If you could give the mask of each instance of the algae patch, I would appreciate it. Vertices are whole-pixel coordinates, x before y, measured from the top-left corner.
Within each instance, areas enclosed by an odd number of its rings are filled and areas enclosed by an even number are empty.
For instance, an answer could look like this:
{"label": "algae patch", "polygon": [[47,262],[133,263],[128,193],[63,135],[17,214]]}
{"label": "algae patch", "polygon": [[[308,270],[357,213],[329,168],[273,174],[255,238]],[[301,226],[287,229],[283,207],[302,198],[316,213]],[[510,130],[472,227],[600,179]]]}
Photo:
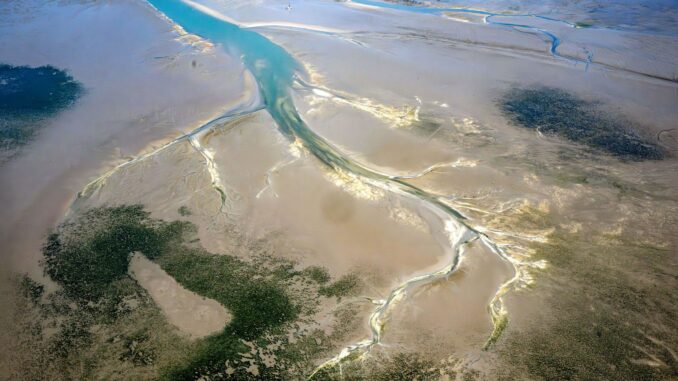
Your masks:
{"label": "algae patch", "polygon": [[624,159],[635,160],[658,160],[664,158],[665,154],[660,147],[649,140],[639,136],[640,128],[633,123],[618,117],[614,117],[601,111],[596,103],[584,100],[562,90],[554,88],[542,87],[538,88],[515,88],[508,91],[499,101],[500,110],[514,123],[523,127],[536,130],[542,133],[561,137],[573,142],[582,144],[598,150]]}
{"label": "algae patch", "polygon": [[321,295],[329,297],[336,297],[340,299],[344,296],[356,296],[362,287],[362,279],[356,274],[347,274],[331,284],[322,286],[319,291]]}
{"label": "algae patch", "polygon": [[53,116],[59,111],[70,106],[83,92],[82,85],[64,71],[50,66],[44,66],[33,68],[25,66],[12,66],[0,63],[0,149],[5,157],[12,155],[13,151],[26,144],[31,140],[46,118]]}

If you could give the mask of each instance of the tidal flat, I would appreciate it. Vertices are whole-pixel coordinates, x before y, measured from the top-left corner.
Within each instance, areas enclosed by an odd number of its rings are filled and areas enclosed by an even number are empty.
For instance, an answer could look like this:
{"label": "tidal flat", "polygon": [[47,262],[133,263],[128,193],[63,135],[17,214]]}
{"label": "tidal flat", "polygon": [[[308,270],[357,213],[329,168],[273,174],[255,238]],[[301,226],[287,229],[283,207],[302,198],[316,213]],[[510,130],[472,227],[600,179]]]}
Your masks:
{"label": "tidal flat", "polygon": [[0,126],[2,145],[13,145],[11,158],[0,163],[0,304],[0,380],[673,380],[678,374],[677,348],[678,150],[675,3],[586,2],[444,1],[315,1],[127,0],[112,2],[12,0],[0,3],[0,120],[22,120]]}

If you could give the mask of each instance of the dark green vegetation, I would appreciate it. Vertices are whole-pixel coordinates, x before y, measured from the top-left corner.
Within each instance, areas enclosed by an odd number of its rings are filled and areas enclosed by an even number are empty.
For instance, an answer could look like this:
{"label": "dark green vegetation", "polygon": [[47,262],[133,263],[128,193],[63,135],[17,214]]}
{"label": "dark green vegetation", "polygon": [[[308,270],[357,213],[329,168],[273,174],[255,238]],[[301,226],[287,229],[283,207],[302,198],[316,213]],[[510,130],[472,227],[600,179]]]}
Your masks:
{"label": "dark green vegetation", "polygon": [[637,160],[656,160],[661,159],[665,156],[660,147],[639,135],[639,128],[632,123],[621,118],[615,118],[600,111],[597,104],[583,100],[560,89],[542,87],[540,88],[515,88],[506,93],[499,101],[500,109],[515,123],[524,127],[537,130],[543,133],[559,136],[574,142],[583,144],[624,159]]}
{"label": "dark green vegetation", "polygon": [[30,278],[25,276],[20,279],[19,288],[23,296],[33,302],[36,303],[41,299],[44,293],[44,286],[36,282]]}
{"label": "dark green vegetation", "polygon": [[[326,269],[319,267],[297,269],[292,262],[275,257],[275,253],[262,242],[245,243],[249,261],[230,255],[216,255],[202,249],[195,238],[195,227],[187,222],[166,222],[154,219],[139,205],[91,209],[59,227],[48,239],[43,249],[45,273],[61,286],[61,290],[45,296],[43,286],[25,277],[18,283],[26,308],[21,314],[36,314],[36,325],[26,328],[33,333],[28,351],[37,355],[30,368],[44,368],[42,375],[28,378],[73,379],[100,378],[190,380],[202,378],[242,380],[302,378],[311,371],[318,358],[333,350],[355,324],[357,313],[350,305],[337,308],[331,334],[313,324],[313,316],[317,311],[324,287],[329,287],[326,295],[339,298],[357,292],[357,276],[346,276],[333,283]],[[233,318],[222,332],[193,342],[181,338],[167,323],[146,292],[127,273],[132,252],[140,252],[157,263],[187,289],[219,302],[229,309]],[[56,333],[46,335],[45,326]]]}
{"label": "dark green vegetation", "polygon": [[321,285],[328,283],[332,279],[327,269],[322,267],[316,266],[311,266],[305,269],[306,275],[317,283]]}
{"label": "dark green vegetation", "polygon": [[35,68],[0,64],[0,150],[5,151],[12,150],[27,143],[32,138],[44,119],[69,106],[82,94],[82,86],[65,72],[50,66],[43,66]]}
{"label": "dark green vegetation", "polygon": [[331,284],[323,286],[319,289],[320,294],[329,297],[336,297],[340,299],[343,296],[355,296],[362,288],[362,281],[357,274],[347,274]]}
{"label": "dark green vegetation", "polygon": [[234,316],[229,328],[229,333],[245,339],[256,338],[266,331],[296,318],[299,313],[298,306],[295,306],[286,294],[283,282],[296,275],[294,270],[270,274],[263,273],[254,268],[248,263],[233,257],[207,254],[198,250],[188,250],[163,256],[158,260],[164,270],[187,288],[201,295],[217,300],[231,311]]}
{"label": "dark green vegetation", "polygon": [[602,235],[562,233],[555,233],[548,243],[537,246],[537,258],[547,260],[551,267],[538,277],[536,291],[522,297],[540,299],[524,302],[545,305],[546,309],[530,323],[528,331],[513,331],[498,342],[497,349],[508,363],[518,368],[504,367],[500,371],[505,379],[566,380],[666,380],[678,377],[678,362],[673,351],[678,340],[677,298],[678,278],[672,266],[673,251],[634,240]]}

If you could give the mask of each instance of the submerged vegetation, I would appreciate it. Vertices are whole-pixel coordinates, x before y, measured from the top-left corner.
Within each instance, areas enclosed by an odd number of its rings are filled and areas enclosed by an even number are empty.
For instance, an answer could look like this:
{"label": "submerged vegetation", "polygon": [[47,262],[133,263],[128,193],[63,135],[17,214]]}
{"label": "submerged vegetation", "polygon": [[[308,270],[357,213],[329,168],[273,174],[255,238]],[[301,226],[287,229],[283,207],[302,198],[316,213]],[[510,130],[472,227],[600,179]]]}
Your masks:
{"label": "submerged vegetation", "polygon": [[559,136],[576,143],[580,143],[621,158],[635,160],[656,160],[661,159],[665,156],[660,147],[639,135],[639,128],[632,123],[622,118],[617,118],[600,111],[596,103],[581,99],[560,89],[544,87],[537,88],[515,88],[507,92],[499,101],[500,107],[505,114],[515,123],[526,128],[535,129],[542,133]]}
{"label": "submerged vegetation", "polygon": [[178,212],[180,216],[185,217],[190,216],[192,213],[188,207],[186,206],[182,206],[178,208]]}
{"label": "submerged vegetation", "polygon": [[[357,292],[359,277],[350,274],[332,283],[328,271],[321,267],[297,268],[294,263],[276,257],[256,243],[249,246],[251,257],[246,260],[230,255],[217,255],[201,249],[194,238],[196,228],[188,222],[169,222],[153,219],[140,205],[93,208],[63,224],[49,236],[43,249],[45,273],[62,287],[59,291],[44,295],[44,287],[26,276],[18,283],[26,309],[21,313],[37,316],[29,330],[32,338],[23,342],[44,363],[33,370],[43,374],[27,378],[82,379],[101,378],[191,380],[202,378],[232,380],[302,378],[311,371],[318,357],[334,349],[355,324],[357,313],[351,305],[338,306],[334,312],[335,323],[323,328],[315,325],[313,316],[318,310],[321,298],[345,296]],[[194,341],[188,340],[168,324],[148,294],[128,274],[129,261],[133,252],[140,252],[156,263],[184,287],[202,296],[216,300],[230,310],[234,317],[222,332]]]}
{"label": "submerged vegetation", "polygon": [[64,71],[50,66],[43,66],[34,68],[23,66],[12,66],[0,63],[0,151],[4,151],[4,157],[31,140],[44,119],[69,106],[82,94],[82,86]]}

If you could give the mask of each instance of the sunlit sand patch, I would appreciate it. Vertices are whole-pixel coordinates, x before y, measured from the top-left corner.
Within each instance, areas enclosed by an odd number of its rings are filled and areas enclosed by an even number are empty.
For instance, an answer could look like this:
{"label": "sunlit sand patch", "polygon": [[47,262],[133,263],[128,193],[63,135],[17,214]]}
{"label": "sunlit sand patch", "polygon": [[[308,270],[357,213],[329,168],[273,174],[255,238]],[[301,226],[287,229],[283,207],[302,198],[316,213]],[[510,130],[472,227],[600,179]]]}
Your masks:
{"label": "sunlit sand patch", "polygon": [[166,316],[169,322],[193,338],[200,338],[221,331],[231,319],[230,313],[220,304],[216,301],[202,297],[192,292],[187,290],[161,269],[159,265],[152,262],[137,252],[132,257],[129,267],[130,274],[143,288],[147,290],[155,302]]}
{"label": "sunlit sand patch", "polygon": [[340,170],[328,170],[325,175],[337,186],[352,194],[354,197],[365,200],[379,200],[384,198],[385,194],[383,191],[375,187],[365,183],[362,179],[358,177]]}
{"label": "sunlit sand patch", "polygon": [[[392,175],[392,177],[403,180],[408,179],[415,179],[423,177],[433,172],[444,170],[446,168],[450,168],[471,167],[475,167],[478,162],[474,160],[469,160],[462,158],[460,158],[452,162],[445,162],[433,164],[426,168],[418,172],[411,173],[407,174],[402,174]],[[392,170],[390,173],[394,173]]]}
{"label": "sunlit sand patch", "polygon": [[306,31],[319,32],[327,34],[339,34],[339,35],[348,33],[348,31],[346,30],[325,27],[317,25],[299,23],[295,23],[280,21],[268,21],[264,22],[256,22],[244,23],[240,25],[244,28],[276,28],[298,30]]}
{"label": "sunlit sand patch", "polygon": [[410,226],[414,228],[422,231],[427,232],[429,229],[427,225],[423,219],[417,214],[408,208],[403,205],[399,203],[396,203],[390,207],[392,218],[397,221]]}
{"label": "sunlit sand patch", "polygon": [[199,3],[191,0],[181,0],[181,1],[194,8],[204,13],[209,15],[214,18],[235,25],[240,25],[237,21],[227,16],[221,12]]}
{"label": "sunlit sand patch", "polygon": [[359,3],[354,2],[350,1],[345,1],[344,4],[349,7],[357,9],[363,9],[367,10],[376,11],[382,10],[382,8],[377,6]]}
{"label": "sunlit sand patch", "polygon": [[464,133],[481,133],[482,131],[477,121],[470,117],[460,117],[462,118],[457,118],[453,120],[453,125],[459,130]]}
{"label": "sunlit sand patch", "polygon": [[168,18],[164,16],[161,16],[172,26],[172,30],[177,34],[176,41],[191,47],[202,53],[206,53],[210,52],[214,49],[214,45],[208,41],[204,39],[199,36],[186,32],[181,26],[173,22]]}
{"label": "sunlit sand patch", "polygon": [[298,80],[303,89],[311,91],[312,97],[309,102],[312,106],[327,100],[340,104],[345,104],[362,111],[370,114],[379,119],[384,121],[394,128],[407,128],[419,121],[419,105],[415,106],[408,105],[400,107],[396,107],[382,104],[372,99],[353,95],[339,91],[330,89],[320,85],[312,85]]}
{"label": "sunlit sand patch", "polygon": [[441,14],[446,18],[455,21],[461,22],[468,23],[483,23],[486,16],[485,15],[477,14],[466,12],[445,12]]}
{"label": "sunlit sand patch", "polygon": [[319,68],[309,62],[305,61],[301,61],[305,72],[308,77],[308,83],[320,84],[325,82],[325,76],[321,73]]}
{"label": "sunlit sand patch", "polygon": [[203,39],[198,36],[191,34],[189,34],[184,31],[178,25],[173,26],[179,35],[178,39],[176,40],[180,42],[195,48],[202,53],[208,53],[214,50],[214,45],[206,40]]}
{"label": "sunlit sand patch", "polygon": [[[344,103],[329,102],[321,98],[315,104],[314,97],[299,97],[298,107],[313,130],[329,140],[343,151],[351,160],[387,177],[410,176],[431,167],[460,166],[468,164],[474,159],[456,156],[447,143],[441,140],[432,141],[430,138],[433,133],[420,133],[418,123],[409,128],[395,128],[389,121]],[[425,143],[426,149],[420,149]]]}

